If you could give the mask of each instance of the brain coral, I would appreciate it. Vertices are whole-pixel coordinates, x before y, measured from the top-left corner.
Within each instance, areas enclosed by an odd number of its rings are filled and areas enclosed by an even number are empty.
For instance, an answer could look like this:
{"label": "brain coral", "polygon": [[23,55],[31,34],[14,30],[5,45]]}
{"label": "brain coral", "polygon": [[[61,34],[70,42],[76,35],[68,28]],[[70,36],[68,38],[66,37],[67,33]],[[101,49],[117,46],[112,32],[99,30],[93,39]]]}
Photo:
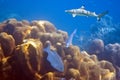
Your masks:
{"label": "brain coral", "polygon": [[[41,21],[43,20],[37,21],[32,21],[32,23],[29,23],[29,22],[25,20],[21,21],[17,21],[16,19],[9,19],[0,24],[1,28],[0,29],[0,56],[0,80],[115,80],[116,73],[115,69],[111,63],[105,60],[99,61],[97,56],[88,54],[86,51],[80,51],[80,47],[73,45],[71,45],[68,47],[65,46],[67,38],[68,38],[67,32],[61,30],[57,30],[56,28],[51,22],[47,21]],[[65,70],[61,72],[53,67],[53,65],[56,66],[54,63],[48,61],[47,59],[48,57],[54,60],[51,58],[55,58],[56,54],[60,59],[58,60],[58,64],[62,63]],[[46,48],[46,43],[49,41],[51,44],[49,48],[48,54],[43,50]],[[95,43],[93,44],[101,44],[99,47],[103,46],[102,41],[97,41],[99,42],[94,41]],[[56,53],[49,54],[50,51]],[[51,57],[48,55],[53,55]],[[95,47],[94,45],[93,48]]]}

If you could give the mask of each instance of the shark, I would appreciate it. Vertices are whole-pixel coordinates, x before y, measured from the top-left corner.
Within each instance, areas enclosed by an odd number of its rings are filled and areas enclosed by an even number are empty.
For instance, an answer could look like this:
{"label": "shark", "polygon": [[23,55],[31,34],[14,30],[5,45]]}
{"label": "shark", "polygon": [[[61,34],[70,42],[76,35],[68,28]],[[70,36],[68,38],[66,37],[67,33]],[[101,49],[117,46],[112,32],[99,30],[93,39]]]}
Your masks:
{"label": "shark", "polygon": [[88,16],[95,17],[96,17],[99,22],[101,18],[101,17],[106,16],[104,15],[108,14],[108,11],[105,11],[99,14],[97,14],[94,12],[87,10],[86,10],[84,6],[79,7],[81,8],[75,9],[65,10],[66,13],[68,13],[72,14],[73,17],[80,16],[85,16],[90,17]]}

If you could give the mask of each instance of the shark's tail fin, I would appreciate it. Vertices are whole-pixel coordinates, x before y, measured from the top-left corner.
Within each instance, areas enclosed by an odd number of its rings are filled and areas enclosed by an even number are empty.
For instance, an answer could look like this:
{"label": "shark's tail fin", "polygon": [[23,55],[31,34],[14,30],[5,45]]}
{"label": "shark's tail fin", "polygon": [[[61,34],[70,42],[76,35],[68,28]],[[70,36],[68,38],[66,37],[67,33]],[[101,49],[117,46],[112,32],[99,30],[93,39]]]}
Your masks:
{"label": "shark's tail fin", "polygon": [[101,17],[106,16],[104,15],[108,14],[108,11],[105,11],[103,12],[97,16],[97,20],[100,21]]}

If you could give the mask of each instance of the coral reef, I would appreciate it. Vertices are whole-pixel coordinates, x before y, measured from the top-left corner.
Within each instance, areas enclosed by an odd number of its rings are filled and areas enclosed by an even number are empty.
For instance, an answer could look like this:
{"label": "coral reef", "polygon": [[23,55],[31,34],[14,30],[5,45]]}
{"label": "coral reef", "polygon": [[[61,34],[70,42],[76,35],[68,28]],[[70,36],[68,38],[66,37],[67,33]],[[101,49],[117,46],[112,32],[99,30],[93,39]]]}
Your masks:
{"label": "coral reef", "polygon": [[[120,68],[120,61],[119,63],[120,55],[120,44],[118,43],[104,45],[104,42],[100,39],[96,39],[90,42],[93,44],[89,45],[88,49],[89,47],[88,52],[88,53],[92,54],[96,54],[99,60],[106,60],[111,62],[114,66],[116,68],[117,74],[117,75],[120,75],[120,74],[118,74],[119,73],[117,69]],[[93,45],[97,46],[95,47],[91,46]],[[116,79],[119,80],[119,78]],[[99,54],[97,53],[100,52]]]}
{"label": "coral reef", "polygon": [[[89,47],[90,45],[89,52],[90,53],[94,53],[99,54],[103,52],[104,50],[104,42],[100,39],[95,39],[90,43]],[[94,46],[93,47],[93,45],[94,45]]]}
{"label": "coral reef", "polygon": [[114,43],[118,42],[119,44],[120,40],[120,36],[119,38],[120,32],[120,23],[115,23],[112,17],[108,15],[106,15],[103,19],[102,18],[100,22],[97,22],[91,26],[91,31],[90,35],[91,33],[91,38],[97,38],[102,39],[105,45],[111,43],[113,44]]}
{"label": "coral reef", "polygon": [[8,35],[7,33],[3,32],[1,33],[0,34],[0,43],[5,57],[7,57],[13,54],[12,53],[12,52],[15,48],[15,41],[13,37],[11,36],[13,35]]}
{"label": "coral reef", "polygon": [[[68,37],[67,32],[61,30],[57,30],[55,26],[51,23],[48,21],[32,21],[30,24],[29,22],[25,20],[21,21],[18,21],[14,19],[9,19],[0,24],[0,80],[116,80],[116,71],[112,64],[112,63],[109,62],[104,60],[99,61],[97,56],[92,54],[92,55],[89,54],[85,51],[80,51],[79,47],[74,45],[70,45],[66,48],[66,41]],[[98,43],[95,42],[95,44],[100,43],[102,47],[104,44],[100,41],[96,42]]]}

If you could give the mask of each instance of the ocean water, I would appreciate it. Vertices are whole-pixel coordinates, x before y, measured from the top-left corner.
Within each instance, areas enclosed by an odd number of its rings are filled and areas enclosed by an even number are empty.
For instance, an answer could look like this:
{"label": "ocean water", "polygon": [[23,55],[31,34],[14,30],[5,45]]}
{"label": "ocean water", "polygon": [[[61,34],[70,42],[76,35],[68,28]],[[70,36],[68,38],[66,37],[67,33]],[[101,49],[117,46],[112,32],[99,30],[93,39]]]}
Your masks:
{"label": "ocean water", "polygon": [[[72,44],[78,44],[78,46],[84,46],[80,43],[83,41],[85,42],[86,38],[90,37],[89,38],[89,40],[96,38],[99,38],[105,41],[105,44],[114,43],[118,43],[120,42],[119,38],[120,32],[119,34],[120,26],[120,16],[119,1],[117,0],[112,1],[108,0],[96,0],[98,1],[90,0],[91,1],[85,0],[73,0],[69,1],[65,0],[53,1],[47,0],[9,0],[0,0],[0,20],[1,22],[7,19],[12,18],[17,18],[15,19],[20,20],[24,19],[29,21],[36,20],[47,20],[51,22],[55,25],[57,29],[60,29],[66,31],[70,35],[74,29],[77,29],[77,32],[74,38],[74,43]],[[79,7],[84,6],[86,10],[93,11],[91,12],[96,12],[96,14],[99,14],[107,10],[110,12],[102,18],[101,21],[97,21],[96,18],[90,17],[80,16],[76,16],[74,19],[71,14],[65,13],[65,10],[81,8]],[[106,35],[107,35],[107,37],[103,37]],[[112,37],[111,35],[112,33]],[[115,38],[117,39],[114,39]],[[115,40],[112,40],[113,39]]]}
{"label": "ocean water", "polygon": [[[55,25],[57,29],[60,29],[66,31],[70,35],[74,29],[77,29],[77,32],[73,40],[73,44],[75,44],[81,47],[81,49],[84,48],[87,43],[92,40],[96,38],[102,39],[105,43],[105,44],[114,43],[120,43],[120,37],[119,39],[120,33],[120,16],[119,1],[117,0],[112,1],[108,0],[96,0],[98,1],[90,0],[69,0],[71,1],[65,0],[58,0],[60,1],[54,0],[53,1],[47,0],[7,0],[0,0],[0,20],[1,22],[7,19],[11,18],[15,18],[18,20],[22,20],[24,19],[29,21],[36,20],[47,20],[51,22]],[[65,10],[81,8],[79,7],[84,6],[86,10],[87,10],[97,13],[95,14],[99,14],[107,10],[108,12],[108,14],[103,17],[102,17],[101,21],[97,21],[95,17],[76,16],[74,19],[71,14],[65,13]]]}
{"label": "ocean water", "polygon": [[[18,20],[26,20],[30,21],[35,20],[47,20],[54,24],[58,30],[59,29],[68,32],[69,36],[73,31],[73,30],[77,29],[77,31],[73,39],[73,44],[79,46],[81,50],[85,50],[91,53],[98,53],[102,51],[100,50],[104,48],[105,49],[101,52],[103,53],[107,53],[103,56],[108,56],[107,52],[108,53],[110,50],[112,53],[108,55],[110,56],[116,54],[120,54],[120,8],[119,10],[120,5],[120,1],[118,0],[0,0],[0,22],[10,18],[15,18]],[[97,21],[97,19],[93,17],[79,16],[77,16],[73,18],[71,14],[66,13],[65,10],[81,8],[79,7],[84,6],[86,10],[87,10],[97,13],[95,14],[99,14],[107,10],[108,12],[109,13],[102,17],[100,21]],[[98,46],[100,51],[97,50],[97,52],[95,51],[92,52],[90,51],[91,47],[93,44]],[[116,62],[115,64],[120,67],[120,63],[115,60]],[[105,44],[101,46],[101,43]],[[107,61],[107,58],[102,58],[102,59],[106,59]],[[101,57],[99,58],[100,60],[101,58]],[[118,58],[119,60],[120,58],[120,57]]]}
{"label": "ocean water", "polygon": [[[85,8],[86,9],[95,12],[98,14],[102,12],[107,10],[109,11],[108,15],[112,17],[115,23],[120,21],[120,16],[119,1],[117,0],[112,1],[106,0],[96,0],[98,1],[90,0],[91,1],[85,0],[78,0],[74,1],[74,0],[69,1],[65,0],[54,1],[44,0],[12,0],[13,1],[7,0],[0,0],[0,9],[1,13],[0,14],[1,18],[0,21],[1,21],[7,18],[14,17],[20,19],[26,19],[31,21],[32,20],[38,19],[42,19],[50,21],[54,24],[55,24],[57,28],[62,29],[67,31],[69,32],[73,30],[75,28],[77,28],[82,31],[83,30],[89,30],[89,29],[91,25],[92,24],[96,23],[96,18],[87,17],[89,18],[83,17],[76,17],[74,18],[70,15],[66,13],[65,14],[65,10],[76,8],[80,8],[83,4]],[[69,31],[68,31],[68,27],[71,30]]]}

